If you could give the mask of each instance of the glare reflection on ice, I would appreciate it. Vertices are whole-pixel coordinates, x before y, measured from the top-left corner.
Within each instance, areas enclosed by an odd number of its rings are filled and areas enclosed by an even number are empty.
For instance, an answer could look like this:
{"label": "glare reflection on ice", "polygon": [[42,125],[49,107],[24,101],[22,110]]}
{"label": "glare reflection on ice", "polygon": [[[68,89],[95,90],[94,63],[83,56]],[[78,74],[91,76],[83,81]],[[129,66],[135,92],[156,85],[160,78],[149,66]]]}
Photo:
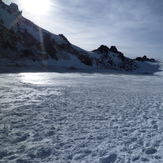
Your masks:
{"label": "glare reflection on ice", "polygon": [[55,85],[62,85],[63,81],[67,79],[66,74],[54,73],[21,73],[20,76],[20,80],[24,83],[36,84],[51,85],[52,83],[53,87]]}
{"label": "glare reflection on ice", "polygon": [[47,75],[45,78],[44,74],[43,76],[42,73],[23,73],[22,72],[21,77],[22,82],[34,84],[47,84],[47,79],[46,81],[47,77],[46,79]]}

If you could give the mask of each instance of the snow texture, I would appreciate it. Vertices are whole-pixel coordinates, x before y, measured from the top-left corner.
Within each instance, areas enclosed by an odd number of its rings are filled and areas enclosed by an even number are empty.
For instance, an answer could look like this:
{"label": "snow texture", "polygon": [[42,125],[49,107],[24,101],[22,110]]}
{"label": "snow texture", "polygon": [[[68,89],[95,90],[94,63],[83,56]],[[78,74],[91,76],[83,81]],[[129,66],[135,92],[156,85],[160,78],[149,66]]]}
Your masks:
{"label": "snow texture", "polygon": [[163,74],[160,72],[154,75],[134,75],[99,73],[26,73],[0,74],[0,143],[0,162],[3,163],[58,163],[146,163],[163,163],[163,103],[162,80]]}

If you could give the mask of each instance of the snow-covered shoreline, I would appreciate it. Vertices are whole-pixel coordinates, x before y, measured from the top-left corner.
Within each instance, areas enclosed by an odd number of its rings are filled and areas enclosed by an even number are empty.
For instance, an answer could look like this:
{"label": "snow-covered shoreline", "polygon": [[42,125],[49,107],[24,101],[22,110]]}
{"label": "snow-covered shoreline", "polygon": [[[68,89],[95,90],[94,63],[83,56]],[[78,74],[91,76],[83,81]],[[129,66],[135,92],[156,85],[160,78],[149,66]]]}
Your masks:
{"label": "snow-covered shoreline", "polygon": [[6,64],[1,63],[0,69],[0,73],[13,73],[34,72],[48,72],[71,73],[92,73],[103,73],[128,74],[146,74],[148,75],[158,73],[161,71],[162,71],[163,64],[162,62],[150,63],[142,62],[138,62],[140,63],[137,63],[140,68],[137,69],[132,71],[116,70],[109,69],[105,69],[99,68],[99,69],[91,67],[87,67],[79,68],[71,67],[71,65],[63,67],[61,66],[54,66],[53,64],[46,66],[40,63],[35,64],[33,65],[21,63],[14,65],[16,64]]}

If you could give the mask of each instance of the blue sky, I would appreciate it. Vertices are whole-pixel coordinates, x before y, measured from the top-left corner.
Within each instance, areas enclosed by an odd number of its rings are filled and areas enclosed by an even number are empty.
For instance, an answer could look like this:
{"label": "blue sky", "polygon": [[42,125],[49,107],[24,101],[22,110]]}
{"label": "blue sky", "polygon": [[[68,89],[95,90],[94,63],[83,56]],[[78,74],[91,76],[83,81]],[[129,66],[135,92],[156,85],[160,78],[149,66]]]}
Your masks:
{"label": "blue sky", "polygon": [[163,58],[163,0],[50,0],[51,2],[49,10],[45,14],[37,15],[22,7],[22,3],[26,0],[2,0],[9,5],[12,1],[13,2],[19,5],[19,9],[23,11],[23,16],[29,19],[38,25],[42,27],[55,34],[64,34],[68,39],[72,43],[86,50],[90,51],[97,48],[102,44],[106,45],[109,47],[114,45],[128,57],[133,57],[147,55],[148,57],[159,58]]}

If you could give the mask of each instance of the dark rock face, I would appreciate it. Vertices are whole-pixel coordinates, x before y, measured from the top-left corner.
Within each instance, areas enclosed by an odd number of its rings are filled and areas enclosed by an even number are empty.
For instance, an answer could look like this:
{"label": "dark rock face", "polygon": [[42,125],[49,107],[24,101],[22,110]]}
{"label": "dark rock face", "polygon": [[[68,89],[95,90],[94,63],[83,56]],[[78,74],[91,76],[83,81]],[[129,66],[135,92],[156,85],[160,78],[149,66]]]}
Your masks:
{"label": "dark rock face", "polygon": [[11,3],[8,9],[8,12],[13,15],[17,15],[17,16],[22,14],[22,11],[19,11],[18,5],[14,3]]}
{"label": "dark rock face", "polygon": [[97,49],[92,51],[95,52],[104,53],[108,53],[109,52],[109,48],[107,46],[103,45],[102,45]]}
{"label": "dark rock face", "polygon": [[66,41],[66,42],[70,44],[70,43],[66,37],[62,34],[60,34],[58,35]]}
{"label": "dark rock face", "polygon": [[30,57],[34,57],[34,55],[32,51],[27,49],[23,49],[25,50],[21,50],[20,53],[20,57],[23,58]]}
{"label": "dark rock face", "polygon": [[152,62],[156,62],[156,60],[152,58],[147,58],[147,56],[145,55],[142,57],[138,57],[135,59],[134,60],[139,61],[146,62],[144,61]]}
{"label": "dark rock face", "polygon": [[99,53],[106,54],[109,52],[111,52],[119,54],[119,56],[122,60],[124,56],[123,53],[117,50],[116,46],[111,46],[109,49],[106,45],[102,45],[97,49],[93,50],[93,52]]}
{"label": "dark rock face", "polygon": [[111,46],[110,49],[110,51],[115,53],[119,54],[119,56],[123,61],[124,57],[124,54],[122,52],[118,51],[119,50],[115,47],[117,46]]}
{"label": "dark rock face", "polygon": [[55,43],[55,40],[50,37],[52,36],[48,33],[46,33],[43,37],[43,45],[42,44],[40,48],[44,48],[42,47],[44,46],[45,49],[40,50],[43,51],[44,51],[48,53],[53,59],[58,60],[57,56],[56,55],[57,51],[54,47]]}
{"label": "dark rock face", "polygon": [[88,66],[92,66],[92,61],[89,56],[83,55],[81,55],[77,58],[79,58],[81,62]]}
{"label": "dark rock face", "polygon": [[11,3],[10,6],[10,10],[12,10],[14,12],[18,12],[19,11],[18,6],[17,4],[13,3]]}
{"label": "dark rock face", "polygon": [[118,51],[116,47],[117,46],[112,46],[110,47],[110,51],[111,51],[115,53],[119,52]]}
{"label": "dark rock face", "polygon": [[123,53],[117,50],[116,46],[111,46],[111,48],[106,47],[108,46],[102,45],[97,49],[92,51],[95,53],[99,54],[100,56],[101,57],[95,60],[97,61],[95,61],[97,65],[97,67],[111,69],[117,70],[132,71],[136,69],[137,67],[137,66],[133,60],[126,57],[125,57]]}
{"label": "dark rock face", "polygon": [[[13,51],[17,50],[16,43],[17,37],[14,31],[10,29],[4,28],[3,25],[0,25],[0,46],[2,49],[6,49],[7,51],[8,47],[11,51]],[[2,56],[2,51],[1,54]]]}

